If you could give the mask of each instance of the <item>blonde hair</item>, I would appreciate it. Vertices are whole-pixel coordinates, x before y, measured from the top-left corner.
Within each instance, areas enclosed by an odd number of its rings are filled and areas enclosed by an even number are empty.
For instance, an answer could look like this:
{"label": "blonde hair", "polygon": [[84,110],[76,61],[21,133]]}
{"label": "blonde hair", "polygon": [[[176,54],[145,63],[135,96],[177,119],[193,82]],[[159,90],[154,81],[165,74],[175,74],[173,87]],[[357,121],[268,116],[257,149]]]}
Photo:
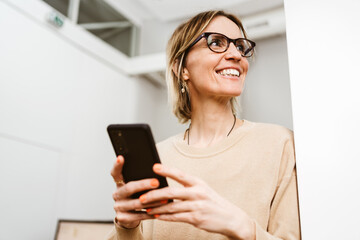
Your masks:
{"label": "blonde hair", "polygon": [[[204,30],[215,17],[220,16],[226,17],[235,23],[239,28],[243,34],[244,38],[248,38],[241,22],[235,15],[226,13],[223,11],[213,10],[215,11],[208,11],[200,13],[190,19],[186,22],[177,27],[168,42],[166,51],[167,57],[166,79],[168,88],[169,101],[172,106],[172,111],[181,123],[187,123],[191,118],[191,106],[189,90],[184,80],[182,75],[187,52],[190,45]],[[233,114],[236,114],[236,99],[234,96],[230,101]],[[184,93],[180,92],[183,88],[186,89]]]}

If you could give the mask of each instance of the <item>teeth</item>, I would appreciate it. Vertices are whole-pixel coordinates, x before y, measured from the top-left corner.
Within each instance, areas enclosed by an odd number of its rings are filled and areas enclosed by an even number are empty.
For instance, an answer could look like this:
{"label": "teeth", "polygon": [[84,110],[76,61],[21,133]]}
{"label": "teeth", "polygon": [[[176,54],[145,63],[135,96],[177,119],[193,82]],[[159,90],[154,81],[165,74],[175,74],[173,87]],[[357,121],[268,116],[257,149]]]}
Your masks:
{"label": "teeth", "polygon": [[240,76],[240,74],[238,70],[234,69],[225,69],[217,73],[224,76]]}

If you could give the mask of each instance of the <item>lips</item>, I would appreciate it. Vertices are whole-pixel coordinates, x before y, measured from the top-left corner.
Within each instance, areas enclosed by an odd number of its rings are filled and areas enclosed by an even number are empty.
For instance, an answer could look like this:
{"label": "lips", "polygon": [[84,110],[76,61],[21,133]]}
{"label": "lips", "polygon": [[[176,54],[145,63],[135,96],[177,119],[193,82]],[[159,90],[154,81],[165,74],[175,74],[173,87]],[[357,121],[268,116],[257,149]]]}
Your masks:
{"label": "lips", "polygon": [[228,69],[224,69],[217,71],[216,72],[216,73],[221,75],[224,76],[229,76],[234,77],[232,76],[238,77],[240,76],[240,72],[236,69],[232,68],[226,68]]}

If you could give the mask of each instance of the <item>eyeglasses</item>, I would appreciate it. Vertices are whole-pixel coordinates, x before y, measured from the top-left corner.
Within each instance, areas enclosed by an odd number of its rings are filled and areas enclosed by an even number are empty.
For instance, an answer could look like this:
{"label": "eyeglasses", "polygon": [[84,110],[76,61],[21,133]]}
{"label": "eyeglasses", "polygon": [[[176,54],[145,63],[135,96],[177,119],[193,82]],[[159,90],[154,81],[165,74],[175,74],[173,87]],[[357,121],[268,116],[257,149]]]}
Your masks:
{"label": "eyeglasses", "polygon": [[252,56],[253,54],[256,43],[248,39],[244,38],[231,39],[224,35],[219,33],[211,32],[206,32],[204,33],[203,33],[197,38],[194,41],[189,47],[188,49],[189,49],[193,46],[199,41],[203,38],[205,38],[207,42],[207,45],[211,51],[218,53],[222,53],[226,51],[229,47],[230,43],[233,43],[242,56],[247,58]]}

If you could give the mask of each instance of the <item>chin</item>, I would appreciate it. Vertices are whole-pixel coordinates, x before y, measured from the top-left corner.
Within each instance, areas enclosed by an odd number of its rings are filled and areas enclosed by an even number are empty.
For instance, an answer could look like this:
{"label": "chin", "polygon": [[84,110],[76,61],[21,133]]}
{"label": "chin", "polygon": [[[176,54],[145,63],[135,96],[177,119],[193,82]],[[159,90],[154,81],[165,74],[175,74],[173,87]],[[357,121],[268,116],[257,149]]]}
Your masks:
{"label": "chin", "polygon": [[229,89],[228,92],[227,90],[225,94],[230,97],[237,97],[241,95],[242,93],[242,88],[231,88],[233,89]]}
{"label": "chin", "polygon": [[232,98],[233,97],[237,97],[241,95],[242,91],[237,91],[231,90],[233,91],[228,91],[220,93],[218,93],[219,96]]}

